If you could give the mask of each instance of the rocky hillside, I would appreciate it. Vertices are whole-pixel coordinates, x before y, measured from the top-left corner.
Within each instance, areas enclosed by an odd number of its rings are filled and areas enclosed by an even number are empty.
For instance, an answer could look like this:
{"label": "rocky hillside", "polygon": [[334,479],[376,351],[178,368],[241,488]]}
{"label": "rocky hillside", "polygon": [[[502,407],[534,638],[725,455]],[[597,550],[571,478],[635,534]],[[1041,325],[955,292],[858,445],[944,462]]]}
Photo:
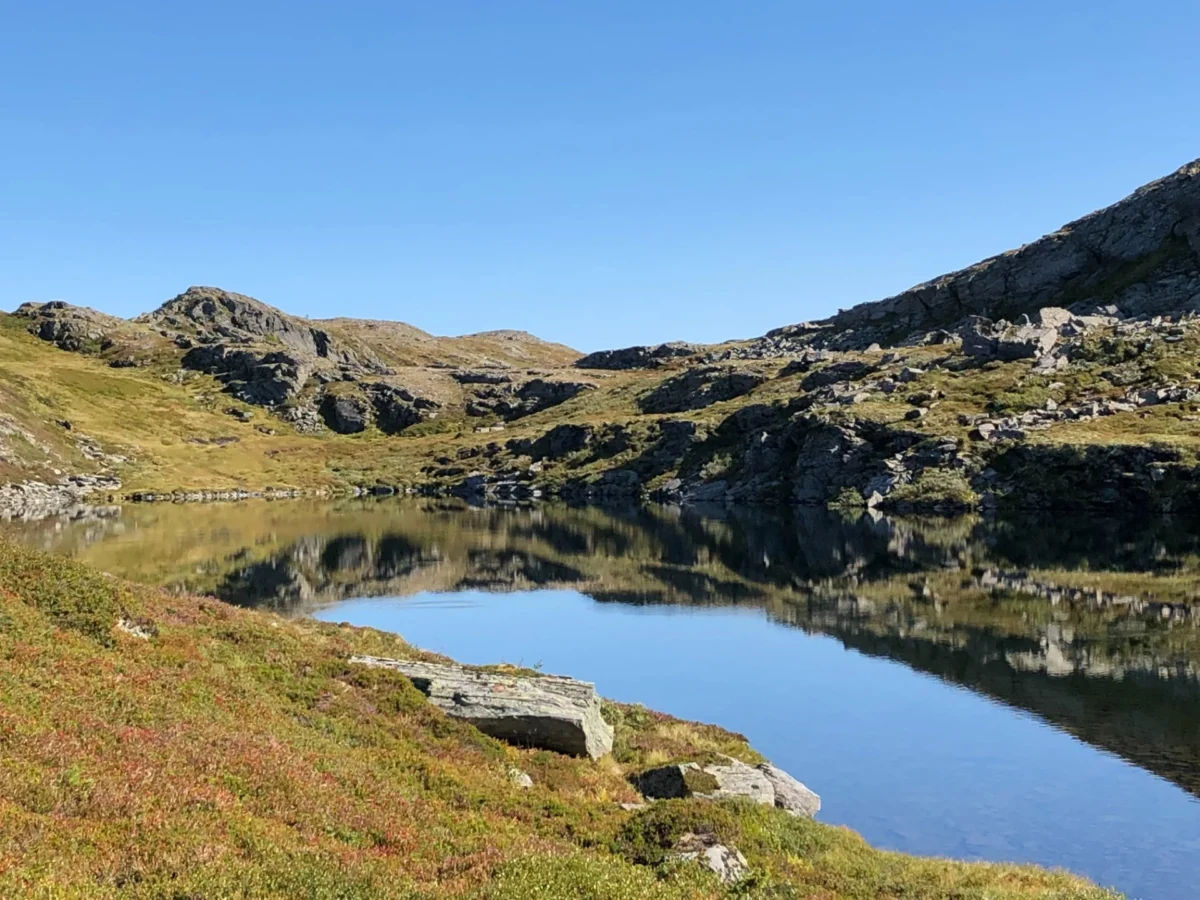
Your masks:
{"label": "rocky hillside", "polygon": [[130,322],[62,303],[25,304],[0,325],[0,477],[23,485],[0,490],[0,506],[17,512],[48,494],[82,493],[70,476],[104,479],[104,490],[188,496],[231,490],[368,488],[518,499],[554,495],[594,502],[779,503],[920,507],[1118,505],[1178,510],[1200,498],[1200,364],[1200,161],[1027,246],[821,321],[784,327],[758,339],[708,346],[680,343],[579,354],[514,331],[439,339],[400,323],[299,319],[247,297],[212,288],[194,288]]}
{"label": "rocky hillside", "polygon": [[940,338],[939,329],[959,330],[968,316],[1014,320],[1048,306],[1065,307],[1079,315],[1116,315],[1126,318],[1200,311],[1200,164],[1198,159],[1164,178],[1144,186],[1116,204],[1083,217],[1030,244],[921,284],[893,297],[844,310],[829,319],[780,329],[768,336],[809,336],[813,343],[846,349],[897,343],[932,342]]}

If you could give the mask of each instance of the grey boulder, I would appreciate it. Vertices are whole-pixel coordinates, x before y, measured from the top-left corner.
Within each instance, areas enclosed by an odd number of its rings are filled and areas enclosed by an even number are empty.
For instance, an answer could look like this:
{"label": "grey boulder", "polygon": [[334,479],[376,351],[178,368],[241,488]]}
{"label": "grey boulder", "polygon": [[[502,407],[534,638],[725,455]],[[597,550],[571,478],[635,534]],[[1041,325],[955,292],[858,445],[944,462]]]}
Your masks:
{"label": "grey boulder", "polygon": [[714,835],[689,832],[681,836],[675,844],[673,855],[680,860],[697,861],[711,870],[722,884],[731,884],[742,880],[750,869],[744,856],[737,849],[728,847],[718,842]]}
{"label": "grey boulder", "polygon": [[353,434],[363,432],[371,421],[371,412],[367,402],[358,396],[348,395],[340,396],[326,393],[321,401],[320,412],[325,424],[334,431],[340,434]]}
{"label": "grey boulder", "polygon": [[692,797],[707,799],[720,799],[730,797],[743,797],[760,804],[780,808],[796,816],[814,817],[820,808],[819,796],[781,769],[767,762],[754,766],[726,757],[726,762],[702,766],[693,762],[669,764],[645,771],[631,779],[640,792],[649,799],[670,799]]}
{"label": "grey boulder", "polygon": [[351,657],[351,663],[392,669],[406,676],[437,707],[452,716],[464,719],[486,734],[513,744],[540,748],[575,756],[601,757],[612,750],[613,730],[601,717],[600,703],[593,684],[559,676],[519,676],[474,669],[452,664],[429,663],[362,656]]}
{"label": "grey boulder", "polygon": [[813,818],[820,809],[820,797],[788,773],[769,763],[764,763],[757,767],[774,790],[774,805],[785,810],[794,815]]}

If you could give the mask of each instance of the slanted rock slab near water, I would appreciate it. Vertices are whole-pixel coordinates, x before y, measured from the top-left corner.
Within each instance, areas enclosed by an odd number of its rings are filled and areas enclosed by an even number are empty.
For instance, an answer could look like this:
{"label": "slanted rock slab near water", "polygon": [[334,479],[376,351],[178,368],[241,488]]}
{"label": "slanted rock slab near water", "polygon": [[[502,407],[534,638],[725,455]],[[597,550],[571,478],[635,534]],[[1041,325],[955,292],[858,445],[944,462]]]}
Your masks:
{"label": "slanted rock slab near water", "polygon": [[820,797],[790,775],[769,763],[753,766],[728,757],[726,763],[701,766],[693,762],[664,765],[644,772],[632,779],[639,791],[648,799],[669,799],[693,796],[710,799],[730,797],[744,797],[758,803],[783,809],[794,815],[813,818],[820,808]]}
{"label": "slanted rock slab near water", "polygon": [[559,676],[518,676],[469,668],[457,665],[409,661],[354,655],[352,663],[394,669],[407,677],[436,706],[448,714],[466,720],[488,735],[518,745],[536,747],[575,756],[601,757],[612,750],[613,730],[600,715],[600,703],[593,684]]}

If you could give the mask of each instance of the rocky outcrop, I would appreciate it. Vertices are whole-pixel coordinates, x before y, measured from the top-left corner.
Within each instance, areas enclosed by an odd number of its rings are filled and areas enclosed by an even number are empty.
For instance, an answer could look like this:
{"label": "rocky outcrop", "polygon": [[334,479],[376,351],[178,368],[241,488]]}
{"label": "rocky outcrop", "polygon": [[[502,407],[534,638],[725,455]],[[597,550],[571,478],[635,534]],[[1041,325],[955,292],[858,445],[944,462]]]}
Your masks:
{"label": "rocky outcrop", "polygon": [[584,450],[591,444],[595,435],[595,428],[588,425],[578,425],[569,423],[556,426],[535,440],[517,439],[508,442],[508,447],[514,454],[532,457],[535,462],[547,459],[556,460]]}
{"label": "rocky outcrop", "polygon": [[614,350],[599,351],[584,356],[575,362],[575,367],[585,369],[620,370],[647,368],[658,368],[675,359],[694,355],[702,349],[699,345],[682,342],[671,342],[653,346],[637,346]]}
{"label": "rocky outcrop", "polygon": [[356,395],[325,394],[320,405],[320,413],[327,427],[339,434],[349,435],[364,432],[371,422],[371,408],[365,399]]}
{"label": "rocky outcrop", "polygon": [[74,352],[99,352],[104,349],[110,335],[120,330],[125,323],[120,319],[83,307],[74,306],[62,301],[52,301],[45,303],[25,303],[15,310],[14,315],[30,320],[26,330],[45,341],[53,343],[61,349]]}
{"label": "rocky outcrop", "polygon": [[375,425],[386,434],[398,434],[415,424],[436,417],[441,404],[431,399],[418,395],[407,389],[393,386],[382,382],[369,385],[366,390],[374,409]]}
{"label": "rocky outcrop", "polygon": [[281,351],[262,352],[250,349],[241,349],[225,344],[215,344],[195,347],[186,352],[181,361],[182,367],[213,375],[226,386],[230,393],[244,402],[262,406],[276,406],[292,398],[300,392],[316,369],[315,361],[294,353]]}
{"label": "rocky outcrop", "polygon": [[316,373],[333,373],[331,377],[356,379],[372,375],[388,374],[392,372],[368,350],[347,348],[328,332],[249,297],[211,287],[192,287],[153,312],[138,318],[135,322],[154,328],[186,350],[181,362],[183,367],[213,375],[242,401],[273,408],[295,397]]}
{"label": "rocky outcrop", "polygon": [[1002,321],[997,323],[983,317],[970,316],[961,331],[963,352],[970,357],[1008,361],[1031,358],[1038,359],[1050,353],[1059,339],[1058,326],[1032,324],[1028,319],[1014,326]]}
{"label": "rocky outcrop", "polygon": [[561,404],[587,390],[595,389],[590,382],[567,381],[536,378],[517,385],[501,383],[482,387],[471,394],[466,404],[466,413],[473,417],[495,416],[507,421],[518,419]]}
{"label": "rocky outcrop", "polygon": [[517,676],[447,664],[439,664],[360,656],[351,658],[353,663],[391,669],[401,673],[429,698],[430,702],[450,715],[468,721],[484,733],[513,744],[536,747],[575,756],[599,758],[612,750],[613,730],[601,717],[599,699],[592,684],[560,676]]}
{"label": "rocky outcrop", "polygon": [[730,848],[719,842],[715,835],[708,833],[687,832],[676,841],[671,855],[680,860],[699,862],[715,874],[719,881],[724,884],[733,884],[745,878],[749,871],[749,865],[742,853],[735,848]]}
{"label": "rocky outcrop", "polygon": [[741,797],[763,805],[777,807],[797,816],[812,817],[821,809],[819,797],[787,773],[768,763],[753,766],[728,757],[725,762],[705,765],[689,762],[660,766],[635,775],[631,781],[647,799],[673,799],[691,797],[714,799]]}
{"label": "rocky outcrop", "polygon": [[1045,307],[1066,307],[1083,314],[1107,307],[1127,317],[1200,308],[1200,159],[1159,180],[1146,185],[1118,203],[1084,217],[1035,242],[917,286],[895,296],[843,310],[829,319],[782,328],[769,333],[762,343],[775,347],[790,341],[796,346],[825,346],[843,349],[863,349],[874,343],[888,345],[915,338],[923,341],[925,333],[948,327],[970,316],[1012,320]]}
{"label": "rocky outcrop", "polygon": [[0,484],[0,519],[15,519],[34,520],[66,513],[79,509],[89,495],[118,491],[122,483],[114,477],[99,475],[73,475],[55,484],[33,481],[5,484]]}
{"label": "rocky outcrop", "polygon": [[191,287],[156,310],[136,320],[202,343],[252,344],[265,341],[279,345],[302,358],[317,358],[327,360],[335,365],[379,372],[387,370],[373,355],[343,346],[326,331],[250,297],[213,287]]}
{"label": "rocky outcrop", "polygon": [[785,771],[769,763],[764,763],[756,766],[774,790],[774,805],[795,815],[814,818],[820,809],[820,797]]}
{"label": "rocky outcrop", "polygon": [[732,399],[745,395],[768,379],[764,375],[727,366],[709,366],[691,369],[665,380],[637,402],[643,412],[653,414],[676,413],[704,408],[715,403]]}
{"label": "rocky outcrop", "polygon": [[457,370],[450,373],[451,377],[460,384],[484,384],[491,385],[508,384],[513,381],[513,375],[509,371],[502,369],[492,370]]}
{"label": "rocky outcrop", "polygon": [[840,362],[835,362],[821,368],[807,375],[801,382],[801,388],[806,391],[812,391],[825,387],[841,384],[847,384],[861,380],[876,371],[876,367],[858,360],[848,360]]}

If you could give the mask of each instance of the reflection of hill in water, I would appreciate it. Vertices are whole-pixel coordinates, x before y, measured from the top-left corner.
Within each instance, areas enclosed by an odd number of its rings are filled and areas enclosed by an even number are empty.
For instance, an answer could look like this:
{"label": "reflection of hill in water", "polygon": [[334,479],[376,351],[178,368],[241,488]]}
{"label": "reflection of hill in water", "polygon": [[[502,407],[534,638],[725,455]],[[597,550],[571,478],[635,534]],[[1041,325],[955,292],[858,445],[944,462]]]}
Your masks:
{"label": "reflection of hill in water", "polygon": [[575,589],[605,603],[758,606],[778,622],[836,637],[853,649],[895,660],[1031,712],[1200,794],[1200,600],[1200,530],[1182,521],[1029,520],[988,523],[973,519],[914,521],[865,516],[850,519],[809,509],[778,517],[722,509],[712,516],[650,508],[619,513],[551,506],[528,509],[482,509],[453,504],[356,501],[343,504],[263,503],[232,506],[127,508],[122,517],[25,527],[22,538],[73,553],[108,571],[289,613],[302,613],[352,597],[409,595],[423,591]]}

